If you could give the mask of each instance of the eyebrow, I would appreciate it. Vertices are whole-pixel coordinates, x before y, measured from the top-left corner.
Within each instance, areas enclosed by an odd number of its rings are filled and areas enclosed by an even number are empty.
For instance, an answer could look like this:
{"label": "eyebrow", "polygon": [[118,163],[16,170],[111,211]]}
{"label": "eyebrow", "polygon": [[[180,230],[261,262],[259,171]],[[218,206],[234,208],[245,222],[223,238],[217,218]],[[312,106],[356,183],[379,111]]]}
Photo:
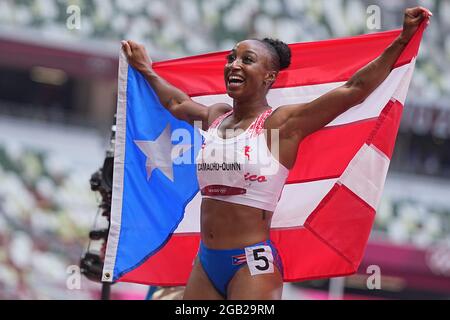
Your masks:
{"label": "eyebrow", "polygon": [[[258,57],[258,55],[255,51],[251,50],[245,50],[244,53],[248,53],[253,54],[257,57]],[[236,49],[233,49],[232,48],[231,53],[235,54],[236,53]]]}

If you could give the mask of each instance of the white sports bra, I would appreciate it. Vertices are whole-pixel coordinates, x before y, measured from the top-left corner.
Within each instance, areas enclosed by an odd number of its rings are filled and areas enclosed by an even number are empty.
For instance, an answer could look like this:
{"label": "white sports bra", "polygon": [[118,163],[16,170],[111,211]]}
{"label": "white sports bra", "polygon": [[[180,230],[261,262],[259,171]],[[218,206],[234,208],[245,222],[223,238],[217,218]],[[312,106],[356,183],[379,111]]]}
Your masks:
{"label": "white sports bra", "polygon": [[[232,114],[233,110],[221,116],[213,122],[207,132],[202,131],[204,142],[196,160],[198,181],[203,198],[210,198],[233,203],[245,205],[274,212],[289,172],[272,154],[268,148],[264,132],[264,122],[273,110],[269,109],[256,119],[247,130],[232,138],[224,139],[219,136],[218,130],[223,120]],[[271,139],[275,138],[274,132]]]}

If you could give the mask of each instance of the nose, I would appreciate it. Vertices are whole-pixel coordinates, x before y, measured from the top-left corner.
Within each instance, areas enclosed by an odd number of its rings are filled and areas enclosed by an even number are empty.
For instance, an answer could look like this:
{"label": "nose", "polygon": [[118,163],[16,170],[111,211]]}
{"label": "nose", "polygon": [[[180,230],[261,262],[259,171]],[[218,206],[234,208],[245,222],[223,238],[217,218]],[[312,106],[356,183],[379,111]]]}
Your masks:
{"label": "nose", "polygon": [[230,68],[233,70],[240,69],[242,68],[241,61],[241,60],[237,58],[231,63]]}

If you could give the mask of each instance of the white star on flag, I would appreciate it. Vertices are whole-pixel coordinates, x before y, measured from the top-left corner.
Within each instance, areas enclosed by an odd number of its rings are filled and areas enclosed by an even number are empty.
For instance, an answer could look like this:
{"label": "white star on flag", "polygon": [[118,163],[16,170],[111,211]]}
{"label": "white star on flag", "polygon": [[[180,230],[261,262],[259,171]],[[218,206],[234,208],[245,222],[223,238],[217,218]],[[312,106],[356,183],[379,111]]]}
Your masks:
{"label": "white star on flag", "polygon": [[160,135],[154,141],[148,140],[133,140],[139,148],[145,155],[147,157],[145,167],[146,165],[147,180],[149,180],[154,169],[158,169],[169,179],[174,183],[173,170],[173,160],[180,156],[193,146],[189,144],[182,144],[172,145],[170,123],[168,123],[166,127]]}

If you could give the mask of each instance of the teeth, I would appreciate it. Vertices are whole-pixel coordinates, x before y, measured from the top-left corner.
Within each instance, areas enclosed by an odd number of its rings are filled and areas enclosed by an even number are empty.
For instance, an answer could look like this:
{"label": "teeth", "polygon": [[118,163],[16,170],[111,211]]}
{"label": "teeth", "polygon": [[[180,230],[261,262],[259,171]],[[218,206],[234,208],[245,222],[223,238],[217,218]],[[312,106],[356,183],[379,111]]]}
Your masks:
{"label": "teeth", "polygon": [[230,76],[229,78],[229,82],[231,80],[235,80],[244,81],[244,79],[240,77],[236,76]]}

